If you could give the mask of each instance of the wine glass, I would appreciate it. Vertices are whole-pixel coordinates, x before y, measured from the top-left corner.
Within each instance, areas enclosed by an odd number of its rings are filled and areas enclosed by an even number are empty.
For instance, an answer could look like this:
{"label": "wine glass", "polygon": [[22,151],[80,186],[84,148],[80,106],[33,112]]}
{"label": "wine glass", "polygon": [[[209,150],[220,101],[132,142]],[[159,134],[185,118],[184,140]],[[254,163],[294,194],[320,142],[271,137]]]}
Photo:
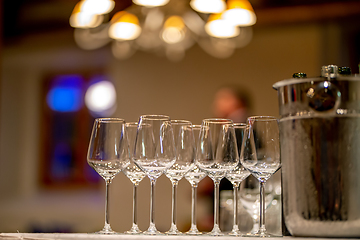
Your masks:
{"label": "wine glass", "polygon": [[208,235],[217,236],[223,235],[219,227],[219,187],[221,179],[226,176],[227,172],[235,168],[239,161],[238,151],[235,133],[232,120],[226,119],[206,119],[202,121],[200,133],[200,138],[197,146],[196,157],[196,165],[202,170],[213,180],[214,184],[214,225],[212,231],[208,233]]}
{"label": "wine glass", "polygon": [[115,118],[97,118],[94,122],[87,155],[87,161],[90,166],[105,180],[106,186],[105,213],[105,224],[102,230],[96,233],[103,234],[115,234],[116,232],[111,229],[109,218],[109,207],[108,203],[109,193],[109,186],[113,178],[125,167],[130,163],[130,159],[128,146],[126,137],[124,137],[125,129],[125,122],[123,119]]}
{"label": "wine glass", "polygon": [[244,138],[242,143],[240,159],[243,166],[249,170],[253,176],[257,178],[260,183],[260,222],[259,231],[253,235],[263,237],[273,236],[267,232],[265,226],[265,182],[281,167],[280,158],[280,151],[279,134],[278,121],[275,117],[267,116],[256,116],[247,118],[247,125]]}
{"label": "wine glass", "polygon": [[[137,188],[139,184],[145,176],[146,174],[138,167],[136,165],[132,160],[131,163],[126,167],[122,170],[125,175],[125,176],[129,178],[133,184],[133,206],[132,219],[133,221],[132,226],[130,230],[125,232],[125,233],[132,234],[137,234],[141,233],[141,231],[138,226],[137,223]],[[134,148],[137,130],[138,124],[137,122],[131,122],[125,124],[126,130],[126,134],[128,141],[130,153],[131,159],[134,153]]]}
{"label": "wine glass", "polygon": [[175,148],[173,131],[170,119],[168,116],[160,115],[141,115],[138,125],[133,160],[138,167],[146,173],[150,180],[151,185],[150,196],[150,221],[149,228],[143,233],[150,235],[161,234],[156,228],[154,219],[155,208],[154,210],[155,190],[155,185],[157,178],[161,176],[164,172],[174,164],[175,160]]}
{"label": "wine glass", "polygon": [[[192,164],[192,167],[190,171],[186,173],[185,178],[191,185],[192,191],[192,198],[191,219],[191,226],[189,230],[186,234],[193,235],[198,235],[203,234],[197,229],[196,220],[196,210],[197,194],[197,190],[198,184],[206,175],[206,173],[200,170],[196,165],[197,164]],[[196,147],[198,142],[201,126],[201,125],[192,125],[195,141],[195,145]]]}
{"label": "wine glass", "polygon": [[194,162],[195,154],[195,149],[194,138],[192,130],[192,125],[190,121],[182,120],[172,120],[171,123],[174,132],[176,155],[176,160],[174,164],[169,168],[165,171],[165,175],[169,178],[172,184],[172,204],[171,225],[170,229],[165,234],[173,235],[182,234],[177,228],[176,223],[176,196],[178,183],[185,175],[189,171],[192,166]]}
{"label": "wine glass", "polygon": [[[250,175],[250,172],[242,165],[240,161],[239,161],[237,166],[234,169],[227,172],[226,177],[232,184],[233,186],[233,225],[232,230],[229,234],[229,235],[240,236],[241,234],[238,224],[238,192],[241,182],[245,179]],[[237,145],[239,152],[241,148],[241,146],[242,140],[244,135],[244,131],[246,127],[246,124],[242,123],[235,123],[234,126],[235,132],[237,139]]]}

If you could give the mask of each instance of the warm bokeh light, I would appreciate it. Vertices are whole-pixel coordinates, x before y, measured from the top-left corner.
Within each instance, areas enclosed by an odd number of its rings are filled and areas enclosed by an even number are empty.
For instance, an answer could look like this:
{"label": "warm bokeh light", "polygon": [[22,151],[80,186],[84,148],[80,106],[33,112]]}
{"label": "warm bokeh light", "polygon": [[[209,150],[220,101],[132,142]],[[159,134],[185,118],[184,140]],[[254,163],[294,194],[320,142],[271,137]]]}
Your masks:
{"label": "warm bokeh light", "polygon": [[236,25],[239,26],[250,26],[255,24],[257,19],[253,9],[249,1],[245,0],[228,0],[227,5],[227,10],[223,12],[222,17],[223,18],[230,21]]}
{"label": "warm bokeh light", "polygon": [[112,0],[83,0],[82,3],[83,1],[81,8],[81,12],[84,12],[90,14],[104,14],[108,13],[112,11],[115,5],[115,2]]}
{"label": "warm bokeh light", "polygon": [[111,109],[116,105],[116,91],[114,86],[111,82],[107,81],[101,81],[93,84],[87,89],[85,96],[85,103],[88,109],[93,112],[101,115],[102,112],[107,112]]}
{"label": "warm bokeh light", "polygon": [[169,1],[170,0],[133,0],[134,3],[141,6],[152,7],[162,6],[166,5]]}
{"label": "warm bokeh light", "polygon": [[103,21],[103,17],[102,15],[92,14],[88,14],[84,12],[76,12],[78,13],[73,13],[70,17],[70,25],[75,28],[94,28],[100,25]]}
{"label": "warm bokeh light", "polygon": [[185,38],[185,31],[184,27],[185,27],[183,19],[179,16],[174,16],[169,17],[166,21],[165,21],[162,33],[162,37],[165,42],[169,44],[172,44],[180,42]]}
{"label": "warm bokeh light", "polygon": [[100,25],[103,21],[103,16],[101,15],[96,14],[92,12],[87,11],[83,11],[84,8],[83,8],[85,1],[79,1],[75,6],[69,20],[71,26],[75,28],[94,28]]}
{"label": "warm bokeh light", "polygon": [[177,43],[184,39],[184,34],[181,29],[179,29],[175,27],[169,27],[165,29],[164,28],[162,35],[163,40],[167,43],[172,44]]}
{"label": "warm bokeh light", "polygon": [[109,29],[109,36],[114,39],[121,40],[132,40],[138,38],[141,33],[141,28],[139,25],[139,21],[137,17],[133,14],[129,13],[125,11],[121,11],[117,13],[116,13],[112,19],[111,21],[112,23]]}
{"label": "warm bokeh light", "polygon": [[239,35],[241,30],[229,21],[221,18],[221,14],[213,14],[209,17],[208,21],[205,26],[205,31],[211,36],[219,38],[231,38]]}
{"label": "warm bokeh light", "polygon": [[225,10],[226,6],[225,1],[223,0],[191,0],[190,5],[193,9],[199,12],[206,13],[220,13]]}
{"label": "warm bokeh light", "polygon": [[112,24],[109,30],[109,36],[114,39],[123,40],[131,40],[135,39],[140,35],[141,31],[141,27],[135,24],[124,22],[118,22],[113,24]]}
{"label": "warm bokeh light", "polygon": [[244,9],[230,9],[226,11],[223,14],[224,19],[226,19],[234,23],[235,25],[240,26],[250,26],[255,24],[256,22],[256,17],[255,13]]}

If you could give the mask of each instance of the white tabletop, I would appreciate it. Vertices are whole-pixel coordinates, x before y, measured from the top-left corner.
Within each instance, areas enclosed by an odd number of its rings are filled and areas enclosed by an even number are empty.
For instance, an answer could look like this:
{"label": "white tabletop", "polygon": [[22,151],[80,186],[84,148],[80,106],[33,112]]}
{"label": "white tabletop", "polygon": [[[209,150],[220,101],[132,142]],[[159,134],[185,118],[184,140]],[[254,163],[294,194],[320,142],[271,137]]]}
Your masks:
{"label": "white tabletop", "polygon": [[[176,239],[189,240],[193,239],[206,240],[215,240],[213,239],[222,240],[233,240],[240,237],[228,236],[217,236],[217,237],[201,235],[199,236],[194,236],[184,235],[178,236],[158,235],[154,236],[144,235],[130,235],[126,234],[110,235],[105,235],[81,233],[20,233],[0,233],[0,239],[17,239],[32,240],[37,239],[41,240],[52,239],[62,240],[77,239],[109,239],[138,240],[167,239],[171,240]],[[277,240],[281,239],[286,240],[309,240],[312,238],[290,237],[275,237],[273,238],[267,238],[267,240]],[[249,238],[247,237],[242,237],[242,239],[260,240],[264,240],[264,238],[253,237]],[[329,238],[316,238],[316,240],[329,240]],[[336,240],[340,240],[338,237]]]}

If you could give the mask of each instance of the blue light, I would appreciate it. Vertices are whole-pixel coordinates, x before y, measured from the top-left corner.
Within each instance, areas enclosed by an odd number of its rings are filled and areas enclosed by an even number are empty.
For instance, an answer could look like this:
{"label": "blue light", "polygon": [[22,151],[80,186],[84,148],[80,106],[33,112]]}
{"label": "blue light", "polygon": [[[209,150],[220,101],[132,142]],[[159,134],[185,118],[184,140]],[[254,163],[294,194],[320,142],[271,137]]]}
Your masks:
{"label": "blue light", "polygon": [[72,165],[72,159],[73,159],[71,147],[69,143],[63,142],[57,142],[55,146],[53,152],[51,168],[51,174],[52,178],[59,180],[64,180],[70,177],[71,173]]}
{"label": "blue light", "polygon": [[84,85],[84,81],[80,76],[76,75],[65,75],[57,77],[53,80],[49,91],[47,95],[47,102],[50,108],[55,111],[62,112],[73,112],[77,111],[81,109],[83,105]]}

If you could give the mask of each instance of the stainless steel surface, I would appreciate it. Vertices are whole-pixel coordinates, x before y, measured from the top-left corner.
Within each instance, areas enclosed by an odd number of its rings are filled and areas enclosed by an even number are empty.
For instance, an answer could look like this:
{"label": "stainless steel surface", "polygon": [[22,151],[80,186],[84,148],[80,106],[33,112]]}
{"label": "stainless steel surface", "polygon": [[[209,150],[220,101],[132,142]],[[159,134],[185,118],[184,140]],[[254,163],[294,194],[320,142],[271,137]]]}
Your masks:
{"label": "stainless steel surface", "polygon": [[322,75],[325,77],[288,79],[277,83],[273,86],[278,92],[280,115],[280,132],[283,187],[283,203],[285,223],[290,233],[295,236],[322,237],[360,237],[360,78],[352,75],[342,76],[337,73],[336,66],[322,67]]}
{"label": "stainless steel surface", "polygon": [[326,66],[322,66],[321,71],[321,75],[322,77],[335,78],[338,74],[338,66],[334,65],[328,65]]}

